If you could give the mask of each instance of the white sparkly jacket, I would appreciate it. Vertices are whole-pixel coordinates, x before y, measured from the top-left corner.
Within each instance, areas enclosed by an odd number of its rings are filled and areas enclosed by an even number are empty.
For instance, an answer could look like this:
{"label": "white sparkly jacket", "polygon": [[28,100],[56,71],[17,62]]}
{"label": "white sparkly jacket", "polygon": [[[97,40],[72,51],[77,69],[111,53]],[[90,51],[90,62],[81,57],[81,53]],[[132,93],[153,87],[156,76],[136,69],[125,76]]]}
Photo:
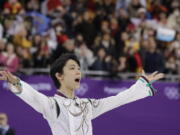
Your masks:
{"label": "white sparkly jacket", "polygon": [[[22,86],[22,90],[23,89],[21,93],[17,95],[19,97],[33,108],[38,112],[42,114],[43,116],[47,121],[51,129],[53,135],[92,135],[92,125],[91,121],[95,118],[106,112],[125,104],[144,98],[148,96],[152,96],[153,92],[152,88],[147,85],[148,84],[146,80],[142,78],[140,78],[137,82],[128,89],[124,91],[121,92],[115,96],[113,96],[101,99],[90,99],[84,98],[80,99],[80,98],[69,99],[62,96],[60,96],[56,94],[52,97],[48,97],[42,94],[35,90],[29,85],[23,81],[21,81]],[[16,87],[12,85],[10,85],[11,92],[12,91],[17,91]]]}

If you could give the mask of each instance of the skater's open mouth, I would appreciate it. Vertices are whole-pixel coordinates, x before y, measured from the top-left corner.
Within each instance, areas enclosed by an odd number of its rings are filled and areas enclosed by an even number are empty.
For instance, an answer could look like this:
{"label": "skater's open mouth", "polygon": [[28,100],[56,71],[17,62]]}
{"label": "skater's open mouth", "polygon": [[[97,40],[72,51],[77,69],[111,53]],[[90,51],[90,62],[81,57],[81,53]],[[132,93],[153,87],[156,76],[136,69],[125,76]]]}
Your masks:
{"label": "skater's open mouth", "polygon": [[80,82],[80,78],[76,78],[75,81],[76,82],[80,83],[78,82]]}

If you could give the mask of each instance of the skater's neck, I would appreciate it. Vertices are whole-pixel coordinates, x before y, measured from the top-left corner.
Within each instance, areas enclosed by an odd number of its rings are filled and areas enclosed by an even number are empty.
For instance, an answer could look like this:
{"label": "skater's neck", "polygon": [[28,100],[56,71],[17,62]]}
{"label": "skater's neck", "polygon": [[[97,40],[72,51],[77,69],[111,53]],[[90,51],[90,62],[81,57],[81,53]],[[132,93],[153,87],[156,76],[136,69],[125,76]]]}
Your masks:
{"label": "skater's neck", "polygon": [[69,89],[65,87],[61,86],[58,90],[57,92],[63,94],[65,97],[73,99],[75,97],[74,90],[73,89]]}

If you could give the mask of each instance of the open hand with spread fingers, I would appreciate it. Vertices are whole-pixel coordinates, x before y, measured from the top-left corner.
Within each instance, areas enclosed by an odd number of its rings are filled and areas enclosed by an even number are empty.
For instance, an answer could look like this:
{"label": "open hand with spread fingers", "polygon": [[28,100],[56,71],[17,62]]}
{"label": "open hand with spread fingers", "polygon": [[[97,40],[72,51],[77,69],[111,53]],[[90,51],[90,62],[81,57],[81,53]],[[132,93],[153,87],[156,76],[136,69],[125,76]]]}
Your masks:
{"label": "open hand with spread fingers", "polygon": [[3,80],[8,82],[9,83],[13,84],[17,83],[18,79],[18,78],[8,71],[0,71],[0,76],[1,74],[0,79],[1,80]]}
{"label": "open hand with spread fingers", "polygon": [[165,75],[162,73],[158,73],[160,72],[156,71],[152,73],[147,75],[143,69],[142,72],[142,76],[146,78],[149,82],[153,82],[161,79],[164,78]]}
{"label": "open hand with spread fingers", "polygon": [[17,93],[21,92],[22,91],[21,86],[20,79],[11,73],[12,72],[6,71],[0,71],[0,80],[8,81],[6,82],[18,88],[19,91],[14,91],[11,89],[12,92]]}

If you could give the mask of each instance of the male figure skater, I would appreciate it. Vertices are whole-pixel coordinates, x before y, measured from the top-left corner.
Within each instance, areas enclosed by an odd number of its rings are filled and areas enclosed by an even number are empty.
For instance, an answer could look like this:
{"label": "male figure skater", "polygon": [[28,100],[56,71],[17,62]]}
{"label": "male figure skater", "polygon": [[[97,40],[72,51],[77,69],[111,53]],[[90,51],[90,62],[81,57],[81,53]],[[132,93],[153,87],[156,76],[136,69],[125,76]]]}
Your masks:
{"label": "male figure skater", "polygon": [[104,113],[120,106],[143,98],[154,95],[154,92],[151,86],[151,82],[161,79],[164,75],[160,73],[155,72],[147,76],[143,71],[142,77],[139,78],[136,83],[126,90],[120,93],[115,96],[110,97],[101,99],[89,99],[85,98],[81,99],[75,96],[75,89],[79,88],[81,79],[80,64],[78,60],[75,55],[71,54],[64,54],[55,61],[51,67],[50,72],[51,77],[55,84],[57,88],[57,93],[52,97],[48,97],[42,94],[35,90],[28,84],[17,77],[13,75],[7,71],[0,71],[0,76],[1,74],[0,80],[4,80],[8,82],[10,87],[10,90],[28,104],[38,112],[42,114],[47,121],[51,129],[53,135],[92,135],[92,125],[91,120],[99,116]]}

